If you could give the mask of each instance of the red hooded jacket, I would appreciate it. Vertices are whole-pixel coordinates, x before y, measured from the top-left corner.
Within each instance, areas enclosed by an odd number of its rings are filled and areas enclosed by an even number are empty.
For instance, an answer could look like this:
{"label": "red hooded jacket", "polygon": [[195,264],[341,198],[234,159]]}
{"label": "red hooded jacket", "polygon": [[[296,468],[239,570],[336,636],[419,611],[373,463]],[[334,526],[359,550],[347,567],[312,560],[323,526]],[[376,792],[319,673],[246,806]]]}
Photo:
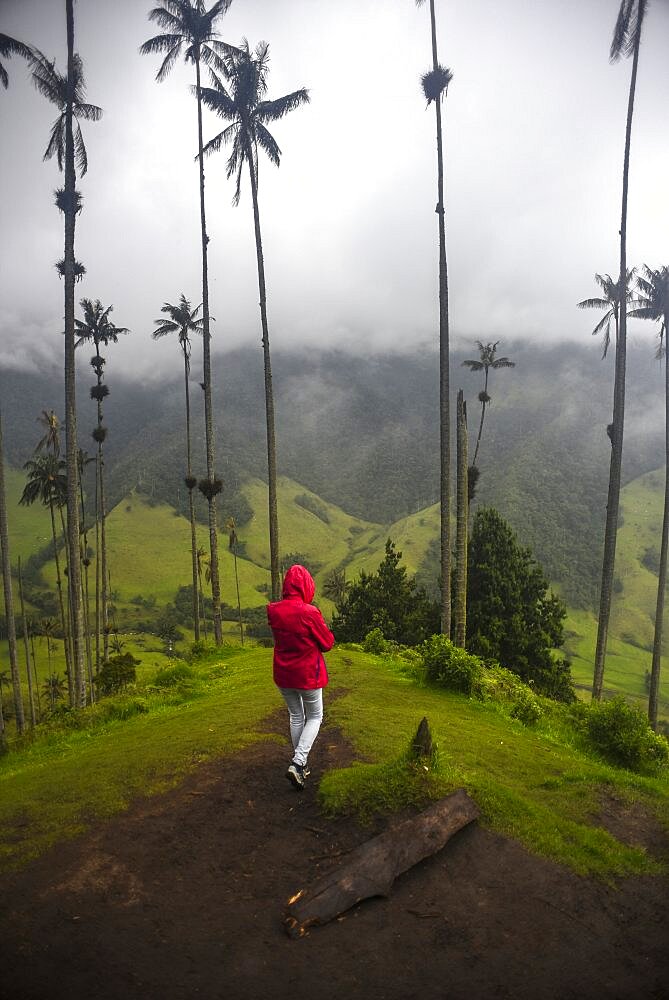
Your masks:
{"label": "red hooded jacket", "polygon": [[284,579],[282,600],[268,604],[267,611],[268,621],[273,633],[275,642],[273,664],[274,681],[279,687],[309,690],[321,688],[327,685],[328,677],[323,652],[330,650],[334,643],[334,637],[324,620],[320,611],[311,603],[315,593],[315,582],[305,566],[293,565],[288,570]]}

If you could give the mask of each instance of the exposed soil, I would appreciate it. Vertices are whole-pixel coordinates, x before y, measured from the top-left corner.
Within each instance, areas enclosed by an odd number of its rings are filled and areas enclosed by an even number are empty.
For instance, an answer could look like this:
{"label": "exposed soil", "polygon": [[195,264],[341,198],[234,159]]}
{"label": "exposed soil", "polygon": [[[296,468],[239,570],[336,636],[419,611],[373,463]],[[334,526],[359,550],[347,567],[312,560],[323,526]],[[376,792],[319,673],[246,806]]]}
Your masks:
{"label": "exposed soil", "polygon": [[[138,802],[126,813],[51,851],[29,867],[0,881],[0,997],[4,1000],[192,1000],[256,1000],[306,997],[315,1000],[427,1000],[486,1000],[490,998],[577,1000],[669,999],[669,879],[628,879],[616,888],[579,877],[474,824],[455,835],[443,851],[399,878],[389,898],[368,900],[338,920],[296,941],[286,937],[281,920],[284,902],[299,888],[345,861],[346,853],[379,830],[362,829],[351,819],[324,819],[316,805],[316,778],[326,769],[347,764],[353,755],[335,731],[325,728],[313,752],[311,785],[300,794],[283,778],[289,751],[275,742],[253,747],[233,757],[204,765],[170,793]],[[650,819],[609,800],[602,804],[603,820],[619,837],[665,853],[669,845]],[[283,711],[268,719],[268,730],[287,733]]]}

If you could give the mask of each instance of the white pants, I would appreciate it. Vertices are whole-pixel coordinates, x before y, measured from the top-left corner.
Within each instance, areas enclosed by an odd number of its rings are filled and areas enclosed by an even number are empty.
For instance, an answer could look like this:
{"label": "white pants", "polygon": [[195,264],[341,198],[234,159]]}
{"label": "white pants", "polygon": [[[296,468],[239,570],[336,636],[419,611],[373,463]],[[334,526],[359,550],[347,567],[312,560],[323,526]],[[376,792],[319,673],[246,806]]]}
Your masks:
{"label": "white pants", "polygon": [[302,766],[306,765],[309,752],[318,734],[323,716],[323,710],[322,689],[308,690],[279,688],[288,708],[289,714],[291,739],[294,747],[293,761]]}

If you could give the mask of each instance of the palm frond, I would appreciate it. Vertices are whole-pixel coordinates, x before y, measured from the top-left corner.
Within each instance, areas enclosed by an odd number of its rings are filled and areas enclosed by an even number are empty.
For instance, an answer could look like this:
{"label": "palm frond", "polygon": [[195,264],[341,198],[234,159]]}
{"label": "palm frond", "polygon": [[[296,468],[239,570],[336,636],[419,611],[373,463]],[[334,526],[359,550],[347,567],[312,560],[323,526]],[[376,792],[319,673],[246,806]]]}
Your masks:
{"label": "palm frond", "polygon": [[309,92],[304,88],[301,89],[278,99],[271,101],[265,101],[261,102],[257,105],[256,114],[259,120],[263,122],[274,121],[281,119],[289,112],[305,104],[310,102]]}
{"label": "palm frond", "polygon": [[442,95],[446,93],[449,85],[453,77],[452,71],[446,67],[440,65],[435,69],[433,69],[422,75],[421,80],[421,86],[428,105],[434,101],[441,100]]}
{"label": "palm frond", "polygon": [[596,336],[606,327],[608,328],[612,319],[614,315],[613,309],[610,309],[602,318],[595,327],[592,332],[592,336]]}
{"label": "palm frond", "polygon": [[79,123],[77,121],[73,136],[74,142],[74,152],[75,162],[82,176],[86,174],[88,165],[86,148]]}
{"label": "palm frond", "polygon": [[75,117],[88,121],[98,121],[102,118],[103,111],[100,107],[90,104],[82,103],[74,106],[73,111]]}
{"label": "palm frond", "polygon": [[14,55],[18,55],[30,61],[34,58],[34,50],[28,45],[14,38],[0,32],[0,55],[8,58]]}
{"label": "palm frond", "polygon": [[262,124],[258,123],[256,130],[256,136],[257,142],[272,162],[278,167],[280,164],[281,151],[276,141],[269,131]]}
{"label": "palm frond", "polygon": [[174,12],[170,10],[166,6],[161,8],[155,8],[150,11],[148,15],[148,19],[155,22],[162,28],[175,34],[181,34],[183,27],[182,19]]}
{"label": "palm frond", "polygon": [[5,89],[9,88],[8,87],[9,79],[7,72],[4,68],[0,62],[0,82]]}
{"label": "palm frond", "polygon": [[483,370],[484,366],[480,360],[469,359],[463,361],[461,366],[467,367],[473,372],[477,372]]}
{"label": "palm frond", "polygon": [[52,103],[62,108],[65,102],[66,80],[55,70],[55,60],[50,61],[40,54],[33,63],[32,78],[33,83],[37,90]]}
{"label": "palm frond", "polygon": [[[227,127],[215,137],[207,142],[203,147],[203,154],[207,156],[220,151],[221,147],[229,141],[234,136],[234,132],[238,127],[237,123],[233,123]],[[199,159],[199,155],[196,155],[195,159]]]}
{"label": "palm frond", "polygon": [[64,154],[64,121],[61,115],[54,123],[52,127],[48,144],[43,157],[44,161],[56,155],[59,169],[62,170]]}
{"label": "palm frond", "polygon": [[515,367],[516,363],[505,357],[494,359],[491,365],[492,368],[506,368]]}
{"label": "palm frond", "polygon": [[219,116],[228,121],[237,117],[238,111],[232,99],[218,78],[215,78],[219,84],[214,88],[200,88],[201,101],[211,110],[216,112]]}
{"label": "palm frond", "polygon": [[597,298],[595,297],[582,300],[576,304],[578,308],[589,309],[595,308],[600,309],[605,308],[610,305],[610,300],[602,298]]}
{"label": "palm frond", "polygon": [[161,324],[156,330],[152,331],[151,335],[153,339],[159,339],[170,334],[178,331],[180,327],[176,323],[167,321],[155,320],[154,323]]}

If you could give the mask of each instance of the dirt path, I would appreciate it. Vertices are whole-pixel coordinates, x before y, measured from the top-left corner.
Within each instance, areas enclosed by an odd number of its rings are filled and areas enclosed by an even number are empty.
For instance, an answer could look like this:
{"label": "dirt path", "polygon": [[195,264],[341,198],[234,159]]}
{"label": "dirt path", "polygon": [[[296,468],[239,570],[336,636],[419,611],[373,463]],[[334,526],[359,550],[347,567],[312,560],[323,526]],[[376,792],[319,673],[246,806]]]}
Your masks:
{"label": "dirt path", "polygon": [[[55,849],[21,872],[0,881],[0,997],[4,1000],[175,1000],[256,1000],[306,997],[315,1000],[486,1000],[492,998],[572,1000],[662,1000],[669,997],[669,880],[631,879],[616,890],[578,877],[473,824],[455,836],[443,852],[400,877],[390,898],[368,901],[342,919],[293,942],[284,934],[280,918],[284,901],[306,882],[341,862],[343,854],[371,835],[350,820],[325,820],[317,811],[314,782],[301,796],[284,779],[288,750],[272,742],[202,767],[171,793],[137,803],[126,813]],[[350,761],[350,752],[333,731],[324,730],[312,756],[313,776]],[[285,732],[283,713],[269,719],[268,727]]]}

